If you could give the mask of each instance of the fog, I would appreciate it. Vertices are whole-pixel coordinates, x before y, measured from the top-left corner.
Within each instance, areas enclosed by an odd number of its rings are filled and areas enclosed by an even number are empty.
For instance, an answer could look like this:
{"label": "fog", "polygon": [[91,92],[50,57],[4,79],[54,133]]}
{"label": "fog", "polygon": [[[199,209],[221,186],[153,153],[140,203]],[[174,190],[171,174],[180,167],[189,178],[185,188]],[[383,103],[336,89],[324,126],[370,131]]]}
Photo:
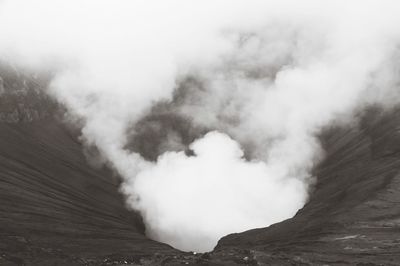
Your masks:
{"label": "fog", "polygon": [[146,234],[151,238],[171,245],[181,250],[202,252],[212,250],[220,238],[227,234],[270,225],[291,217],[306,203],[310,189],[317,179],[311,175],[312,169],[323,159],[323,152],[317,137],[323,128],[330,125],[354,122],[354,114],[369,104],[392,106],[398,102],[400,20],[397,11],[400,6],[396,1],[134,1],[65,1],[55,0],[37,1],[3,0],[0,4],[0,59],[34,71],[52,71],[53,78],[46,92],[67,108],[65,119],[82,125],[81,140],[86,147],[95,147],[100,161],[112,167],[122,178],[121,192],[126,196],[127,206],[140,212],[146,225]]}

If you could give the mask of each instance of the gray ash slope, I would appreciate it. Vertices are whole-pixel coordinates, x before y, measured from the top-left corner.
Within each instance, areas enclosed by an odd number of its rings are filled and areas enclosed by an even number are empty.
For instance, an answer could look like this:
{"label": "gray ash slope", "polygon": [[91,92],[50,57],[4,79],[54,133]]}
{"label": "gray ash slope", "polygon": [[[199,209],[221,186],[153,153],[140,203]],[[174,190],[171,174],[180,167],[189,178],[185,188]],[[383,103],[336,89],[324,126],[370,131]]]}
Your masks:
{"label": "gray ash slope", "polygon": [[358,126],[326,129],[320,137],[327,152],[326,157],[314,171],[318,179],[307,204],[292,218],[266,228],[256,229],[222,238],[214,251],[206,254],[193,254],[176,251],[166,245],[149,240],[144,235],[144,229],[139,215],[125,209],[123,198],[118,191],[119,179],[108,169],[94,169],[87,163],[82,146],[78,139],[79,132],[72,130],[57,118],[59,107],[41,92],[40,88],[45,82],[2,67],[0,121],[0,265],[179,265],[188,263],[196,265],[396,265],[400,259],[400,110],[385,111],[378,108],[372,108],[362,114]]}
{"label": "gray ash slope", "polygon": [[224,254],[231,249],[251,249],[254,258],[267,264],[292,265],[398,265],[400,258],[400,124],[400,110],[384,111],[378,108],[371,108],[362,115],[360,124],[353,127],[327,129],[320,137],[327,153],[325,159],[315,170],[317,183],[307,204],[292,218],[266,228],[252,230],[239,234],[232,234],[219,241],[215,254]]}
{"label": "gray ash slope", "polygon": [[94,169],[90,167],[83,153],[82,145],[78,140],[79,132],[60,122],[57,104],[45,95],[40,87],[46,84],[43,80],[38,80],[9,69],[2,69],[2,85],[3,93],[0,98],[0,265],[76,265],[85,264],[88,257],[103,261],[106,256],[112,257],[114,253],[126,255],[150,255],[156,252],[174,252],[169,246],[149,240],[144,235],[144,227],[139,215],[125,209],[124,200],[118,190],[119,180],[112,172],[106,169]]}

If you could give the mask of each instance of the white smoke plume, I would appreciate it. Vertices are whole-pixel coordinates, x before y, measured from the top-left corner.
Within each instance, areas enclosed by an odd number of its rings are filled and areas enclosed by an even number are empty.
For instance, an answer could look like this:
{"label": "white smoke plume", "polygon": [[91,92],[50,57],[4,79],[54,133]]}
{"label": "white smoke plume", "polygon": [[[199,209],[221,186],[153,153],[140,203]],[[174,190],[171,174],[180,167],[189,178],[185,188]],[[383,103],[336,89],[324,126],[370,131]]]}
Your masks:
{"label": "white smoke plume", "polygon": [[400,5],[395,1],[219,1],[151,1],[121,1],[2,0],[0,4],[0,59],[38,70],[51,68],[55,74],[48,92],[66,106],[70,115],[83,121],[82,138],[87,145],[95,146],[108,163],[121,175],[124,181],[121,190],[126,196],[129,207],[142,212],[148,236],[183,250],[206,251],[213,249],[219,238],[227,234],[270,225],[293,216],[306,202],[310,184],[315,181],[310,171],[321,158],[322,152],[316,135],[326,126],[346,120],[360,107],[373,103],[396,104],[398,100],[400,16],[396,13]]}

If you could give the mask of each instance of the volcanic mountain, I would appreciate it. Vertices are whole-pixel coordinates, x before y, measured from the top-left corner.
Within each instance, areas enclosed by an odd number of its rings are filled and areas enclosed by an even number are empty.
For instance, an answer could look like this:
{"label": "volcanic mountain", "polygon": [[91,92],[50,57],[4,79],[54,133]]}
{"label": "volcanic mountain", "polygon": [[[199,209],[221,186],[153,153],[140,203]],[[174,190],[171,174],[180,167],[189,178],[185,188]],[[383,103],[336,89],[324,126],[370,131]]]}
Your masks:
{"label": "volcanic mountain", "polygon": [[128,209],[119,190],[120,178],[109,168],[92,164],[86,150],[80,140],[80,128],[67,123],[63,108],[44,93],[48,79],[22,73],[8,66],[2,66],[0,70],[0,166],[0,265],[223,265],[396,265],[400,259],[400,113],[398,109],[384,110],[380,107],[372,106],[360,112],[358,122],[350,125],[325,128],[319,137],[326,152],[323,161],[314,168],[314,175],[318,178],[311,191],[308,203],[292,218],[266,228],[260,228],[227,236],[221,239],[214,251],[202,254],[181,252],[169,246],[146,238],[144,225],[139,214]]}

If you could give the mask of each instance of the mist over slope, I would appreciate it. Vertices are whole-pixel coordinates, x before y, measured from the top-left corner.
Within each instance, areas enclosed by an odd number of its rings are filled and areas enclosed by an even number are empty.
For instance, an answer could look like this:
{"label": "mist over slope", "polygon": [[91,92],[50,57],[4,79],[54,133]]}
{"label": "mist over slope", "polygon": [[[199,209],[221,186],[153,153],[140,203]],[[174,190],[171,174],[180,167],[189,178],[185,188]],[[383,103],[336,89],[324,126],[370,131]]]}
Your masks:
{"label": "mist over slope", "polygon": [[[22,104],[27,99],[22,84],[35,81],[31,76],[17,75],[12,71],[11,78],[1,73],[6,88],[14,83],[16,88],[21,88],[20,93],[7,93],[2,96],[0,131],[1,163],[0,174],[0,265],[7,265],[108,265],[181,265],[187,263],[194,265],[297,265],[343,265],[372,264],[396,265],[399,258],[399,214],[398,209],[399,195],[398,188],[400,128],[400,113],[398,109],[384,110],[378,107],[372,107],[358,114],[359,124],[326,127],[319,136],[326,154],[324,160],[312,171],[318,180],[307,204],[292,218],[269,227],[227,236],[221,239],[215,251],[204,254],[183,253],[146,239],[143,234],[143,228],[137,215],[126,211],[123,200],[118,193],[118,179],[107,169],[97,170],[87,163],[87,158],[82,152],[85,148],[77,137],[79,130],[67,126],[62,118],[65,111],[40,92],[38,98],[29,94],[27,105]],[[203,213],[204,217],[213,219],[207,213]]]}
{"label": "mist over slope", "polygon": [[[361,122],[357,125],[327,128],[320,137],[326,152],[326,157],[313,173],[317,176],[317,183],[308,203],[293,218],[266,228],[251,230],[241,234],[233,234],[221,239],[214,254],[216,260],[233,260],[235,256],[228,256],[234,250],[248,250],[241,256],[248,256],[260,263],[283,265],[301,264],[306,265],[397,265],[399,260],[399,220],[400,214],[398,208],[400,197],[399,187],[400,175],[400,155],[399,151],[400,137],[399,131],[400,121],[399,107],[386,112],[378,107],[371,107],[360,114]],[[226,257],[221,259],[221,255]]]}
{"label": "mist over slope", "polygon": [[[345,127],[360,122],[356,114],[372,104],[388,110],[398,104],[400,21],[397,11],[400,5],[395,1],[364,1],[362,6],[357,2],[337,1],[205,1],[188,4],[181,1],[91,1],[74,1],[44,0],[36,2],[19,0],[5,0],[0,3],[0,58],[15,68],[34,73],[47,73],[45,96],[64,108],[66,120],[80,129],[79,139],[92,166],[101,169],[106,166],[116,172],[123,180],[119,185],[127,207],[140,213],[144,222],[146,236],[181,250],[203,252],[212,250],[220,238],[228,234],[267,226],[292,217],[307,202],[317,180],[315,168],[326,156],[324,146],[319,136],[330,126]],[[5,112],[0,118],[7,122],[33,121],[42,118],[35,91],[31,91],[23,76],[17,75],[17,87],[26,87],[27,100],[9,100],[14,103],[25,102],[26,107]],[[14,83],[5,79],[1,84],[1,89]],[[9,101],[6,93],[3,101]],[[205,212],[214,219],[205,217]]]}
{"label": "mist over slope", "polygon": [[[310,186],[316,182],[311,169],[322,160],[324,152],[317,136],[323,128],[332,124],[345,124],[357,120],[353,115],[367,104],[380,104],[387,107],[397,103],[399,78],[398,69],[400,20],[397,12],[399,5],[396,1],[365,1],[361,4],[345,1],[204,1],[188,4],[181,1],[86,1],[39,1],[5,0],[0,5],[0,56],[19,67],[52,73],[47,93],[66,108],[70,118],[82,127],[81,138],[85,145],[96,151],[99,162],[109,164],[123,179],[121,189],[130,208],[140,211],[146,226],[146,234],[153,239],[167,243],[182,250],[211,251],[220,237],[227,234],[269,225],[291,217],[307,202]],[[217,218],[211,220],[202,218],[206,211]],[[150,141],[143,143],[141,137],[147,134]]]}
{"label": "mist over slope", "polygon": [[105,168],[95,169],[89,163],[83,152],[84,148],[78,138],[80,129],[64,123],[63,115],[65,111],[44,93],[46,80],[2,64],[0,74],[3,84],[3,93],[0,99],[0,256],[0,265],[87,265],[86,259],[93,258],[103,261],[105,257],[116,253],[128,255],[149,255],[158,252],[172,252],[172,248],[149,240],[144,235],[144,226],[139,214],[127,211],[123,198],[118,190],[120,180],[112,171]]}

